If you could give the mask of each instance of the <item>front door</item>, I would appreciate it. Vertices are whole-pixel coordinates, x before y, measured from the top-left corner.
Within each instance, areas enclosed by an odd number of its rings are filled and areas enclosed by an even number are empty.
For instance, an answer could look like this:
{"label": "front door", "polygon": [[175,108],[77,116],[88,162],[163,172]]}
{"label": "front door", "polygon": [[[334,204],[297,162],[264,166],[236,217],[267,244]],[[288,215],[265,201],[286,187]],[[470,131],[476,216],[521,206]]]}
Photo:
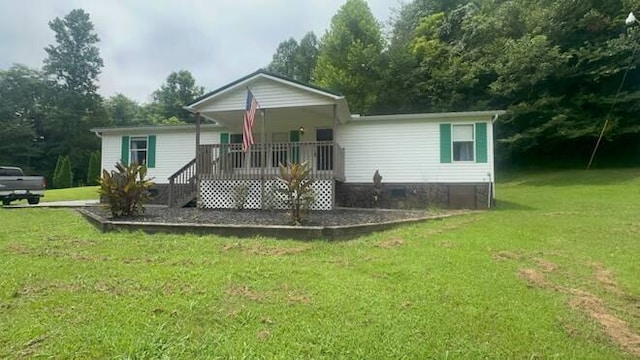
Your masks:
{"label": "front door", "polygon": [[316,170],[333,170],[333,128],[321,128],[316,130],[316,141],[318,142],[316,156]]}

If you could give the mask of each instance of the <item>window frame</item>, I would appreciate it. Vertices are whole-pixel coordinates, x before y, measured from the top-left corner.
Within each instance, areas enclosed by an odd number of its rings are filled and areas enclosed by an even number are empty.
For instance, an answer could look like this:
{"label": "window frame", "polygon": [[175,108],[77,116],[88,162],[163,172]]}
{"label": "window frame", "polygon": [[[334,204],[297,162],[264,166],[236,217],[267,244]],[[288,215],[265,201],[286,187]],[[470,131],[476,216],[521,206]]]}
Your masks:
{"label": "window frame", "polygon": [[[129,139],[129,164],[134,163],[134,152],[137,153],[144,151],[145,155],[144,164],[137,164],[147,166],[149,158],[149,135],[131,135]],[[138,140],[145,138],[145,146],[144,150],[140,149],[134,149],[132,145],[134,140]],[[138,158],[136,155],[135,159],[137,160]]]}
{"label": "window frame", "polygon": [[[475,163],[477,154],[476,153],[476,127],[475,123],[451,123],[451,159],[452,163]],[[471,159],[467,160],[456,160],[455,151],[455,143],[471,143]],[[472,132],[472,141],[464,140],[455,140],[455,133],[454,128],[458,126],[471,126]]]}

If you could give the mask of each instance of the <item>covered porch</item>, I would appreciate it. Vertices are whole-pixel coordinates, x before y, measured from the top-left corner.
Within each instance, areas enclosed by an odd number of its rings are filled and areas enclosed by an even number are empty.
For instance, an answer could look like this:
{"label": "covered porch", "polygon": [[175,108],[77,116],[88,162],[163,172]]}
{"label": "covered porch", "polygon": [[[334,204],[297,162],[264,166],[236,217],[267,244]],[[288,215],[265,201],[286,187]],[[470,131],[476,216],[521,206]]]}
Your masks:
{"label": "covered porch", "polygon": [[[234,195],[238,188],[246,188],[247,195],[246,208],[280,207],[273,199],[280,164],[309,162],[316,192],[316,209],[332,209],[335,204],[335,180],[344,181],[345,149],[333,140],[339,125],[351,117],[344,96],[261,71],[259,71],[204,96],[186,109],[194,113],[196,120],[196,158],[170,178],[173,199],[185,198],[185,193],[196,192],[198,208],[227,208],[236,206]],[[247,93],[250,89],[259,104],[252,131],[254,142],[247,151],[243,151],[243,117],[246,110]],[[219,135],[219,143],[201,144],[200,126],[202,122],[215,122],[224,129]]]}

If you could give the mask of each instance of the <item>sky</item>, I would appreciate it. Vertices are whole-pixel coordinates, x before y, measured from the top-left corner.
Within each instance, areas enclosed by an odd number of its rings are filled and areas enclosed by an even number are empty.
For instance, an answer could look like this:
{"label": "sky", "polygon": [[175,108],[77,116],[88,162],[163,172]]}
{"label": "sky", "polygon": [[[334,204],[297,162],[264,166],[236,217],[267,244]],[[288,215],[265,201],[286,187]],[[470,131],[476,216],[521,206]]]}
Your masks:
{"label": "sky", "polygon": [[[151,93],[159,88],[172,71],[187,70],[193,74],[198,85],[204,86],[206,91],[213,90],[267,65],[270,61],[279,43],[291,37],[299,40],[307,31],[314,31],[319,38],[329,28],[331,19],[346,0],[82,0],[0,0],[0,69],[8,69],[13,63],[23,64],[33,68],[41,68],[46,54],[43,48],[55,42],[54,34],[47,22],[57,17],[62,18],[73,9],[81,8],[88,12],[100,39],[99,48],[105,65],[99,78],[100,94],[106,97],[121,93],[142,103],[151,101]],[[400,0],[367,0],[374,16],[383,24],[388,23],[393,10],[399,8]]]}

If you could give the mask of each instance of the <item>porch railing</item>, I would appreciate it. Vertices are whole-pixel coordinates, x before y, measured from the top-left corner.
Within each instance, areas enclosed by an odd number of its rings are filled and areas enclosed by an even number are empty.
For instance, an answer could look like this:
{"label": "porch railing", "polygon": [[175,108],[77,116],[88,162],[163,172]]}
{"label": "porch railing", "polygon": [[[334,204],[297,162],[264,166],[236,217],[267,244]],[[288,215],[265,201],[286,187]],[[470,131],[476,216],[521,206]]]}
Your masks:
{"label": "porch railing", "polygon": [[201,179],[258,179],[262,177],[267,178],[279,175],[278,164],[310,162],[311,170],[311,177],[315,179],[331,179],[344,180],[344,148],[332,141],[318,141],[316,142],[289,142],[258,144],[253,144],[246,153],[242,151],[242,144],[223,144],[201,145],[198,150],[197,159],[198,172]]}
{"label": "porch railing", "polygon": [[180,207],[184,206],[195,198],[197,194],[196,169],[196,159],[193,159],[169,177],[168,202],[169,207]]}

